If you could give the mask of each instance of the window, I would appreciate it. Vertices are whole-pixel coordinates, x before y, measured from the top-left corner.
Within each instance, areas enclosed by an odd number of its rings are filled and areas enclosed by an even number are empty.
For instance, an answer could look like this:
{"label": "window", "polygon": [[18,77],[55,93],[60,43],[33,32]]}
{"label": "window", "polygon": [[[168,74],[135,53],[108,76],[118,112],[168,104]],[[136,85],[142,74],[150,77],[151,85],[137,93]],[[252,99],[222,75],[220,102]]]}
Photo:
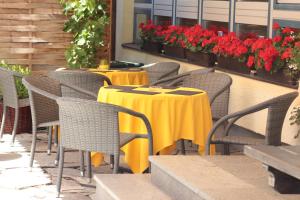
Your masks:
{"label": "window", "polygon": [[140,43],[141,41],[139,35],[139,24],[141,23],[145,23],[149,20],[151,19],[151,9],[143,8],[135,8],[134,11],[134,33],[133,38],[135,43]]}
{"label": "window", "polygon": [[252,36],[260,36],[267,37],[268,35],[268,30],[267,26],[256,25],[242,24],[236,24],[236,33],[240,38],[241,39],[245,39]]}
{"label": "window", "polygon": [[164,16],[155,16],[154,19],[154,23],[158,25],[162,25],[167,26],[172,25],[172,17]]}
{"label": "window", "polygon": [[300,0],[274,0],[274,9],[287,10],[300,10]]}
{"label": "window", "polygon": [[198,23],[198,20],[196,19],[179,18],[177,18],[176,23],[178,25],[185,26],[189,26],[187,27],[193,26]]}
{"label": "window", "polygon": [[[273,25],[276,21],[281,27],[287,27],[287,26],[292,28],[296,31],[294,32],[300,33],[300,21],[296,21],[284,20],[273,20]],[[274,37],[275,33],[275,31],[273,34]]]}
{"label": "window", "polygon": [[203,27],[216,32],[221,31],[226,34],[227,33],[228,33],[229,28],[229,24],[226,22],[210,21],[204,21],[203,23]]}

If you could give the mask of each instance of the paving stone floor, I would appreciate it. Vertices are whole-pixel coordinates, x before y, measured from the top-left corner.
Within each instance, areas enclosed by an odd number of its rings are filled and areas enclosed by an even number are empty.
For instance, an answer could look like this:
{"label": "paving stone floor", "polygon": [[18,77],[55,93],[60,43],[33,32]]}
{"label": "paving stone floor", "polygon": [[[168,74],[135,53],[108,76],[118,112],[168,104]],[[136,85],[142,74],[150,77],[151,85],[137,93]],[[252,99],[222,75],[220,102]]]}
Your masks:
{"label": "paving stone floor", "polygon": [[[11,136],[5,134],[0,145],[0,200],[37,200],[44,199],[49,200],[53,199],[76,200],[91,200],[95,190],[95,182],[89,183],[86,178],[80,177],[79,164],[79,155],[77,151],[66,152],[65,159],[65,166],[63,175],[62,190],[61,198],[56,198],[56,187],[57,169],[54,165],[54,160],[56,152],[56,149],[53,145],[53,152],[50,156],[46,154],[47,146],[47,135],[43,133],[38,134],[37,151],[34,166],[32,170],[28,167],[30,158],[31,134],[22,134],[18,135],[15,143],[12,147],[10,144]],[[106,161],[101,167],[93,168],[93,173],[113,173]]]}
{"label": "paving stone floor", "polygon": [[[78,151],[68,151],[65,155],[65,166],[63,176],[61,198],[56,198],[56,190],[57,168],[54,164],[54,160],[56,155],[56,147],[52,146],[52,155],[47,155],[47,133],[39,133],[38,135],[37,148],[34,166],[31,171],[29,167],[31,140],[31,134],[21,134],[17,135],[15,144],[11,147],[11,135],[5,134],[0,144],[0,200],[38,200],[43,199],[50,200],[54,199],[75,200],[92,200],[95,192],[95,184],[93,180],[90,184],[87,179],[88,178],[80,177],[79,164],[79,155]],[[99,174],[102,173],[108,174],[112,172],[108,163],[108,158],[106,157],[104,163],[99,167],[93,169],[93,173]],[[196,154],[196,145],[191,146],[191,143],[186,143],[186,154]],[[121,158],[121,166],[127,168],[128,168]],[[174,154],[178,154],[177,150]]]}

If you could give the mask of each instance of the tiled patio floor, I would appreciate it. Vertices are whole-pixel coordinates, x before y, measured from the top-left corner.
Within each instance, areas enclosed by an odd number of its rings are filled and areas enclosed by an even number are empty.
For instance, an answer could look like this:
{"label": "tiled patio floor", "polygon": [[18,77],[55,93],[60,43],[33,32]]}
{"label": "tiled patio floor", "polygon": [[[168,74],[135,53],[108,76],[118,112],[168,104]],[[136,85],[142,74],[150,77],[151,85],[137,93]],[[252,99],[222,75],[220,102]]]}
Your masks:
{"label": "tiled patio floor", "polygon": [[[10,146],[11,136],[6,134],[0,144],[0,200],[37,200],[44,199],[49,200],[56,199],[56,189],[57,167],[53,165],[56,154],[56,147],[52,146],[52,155],[47,155],[47,133],[38,133],[37,151],[35,157],[35,161],[33,169],[30,171],[29,165],[31,141],[31,134],[18,134],[14,146]],[[65,157],[65,166],[63,176],[61,199],[68,200],[88,200],[92,199],[95,192],[95,182],[89,183],[88,182],[87,178],[80,177],[79,164],[79,156],[78,151],[67,151]],[[98,168],[93,168],[93,173],[99,174],[102,173],[108,174],[112,172],[107,162],[109,158],[105,158],[106,162]],[[196,154],[196,149],[189,144],[186,144],[186,154]],[[124,163],[120,162],[122,167],[126,167]]]}
{"label": "tiled patio floor", "polygon": [[[0,188],[1,200],[21,200],[56,199],[56,185],[57,169],[54,165],[54,161],[56,149],[54,146],[53,152],[49,157],[46,153],[47,145],[47,134],[42,133],[37,137],[40,139],[37,144],[36,161],[32,170],[28,167],[30,158],[31,134],[25,134],[17,135],[17,139],[14,146],[10,146],[11,136],[6,134],[0,144]],[[86,200],[91,199],[90,195],[93,195],[95,191],[94,183],[88,183],[87,179],[79,176],[79,164],[78,160],[79,156],[77,151],[70,151],[72,152],[67,152],[65,157],[66,161],[63,180],[61,199],[72,200]],[[103,166],[92,170],[96,173],[111,173],[111,170],[106,162]]]}

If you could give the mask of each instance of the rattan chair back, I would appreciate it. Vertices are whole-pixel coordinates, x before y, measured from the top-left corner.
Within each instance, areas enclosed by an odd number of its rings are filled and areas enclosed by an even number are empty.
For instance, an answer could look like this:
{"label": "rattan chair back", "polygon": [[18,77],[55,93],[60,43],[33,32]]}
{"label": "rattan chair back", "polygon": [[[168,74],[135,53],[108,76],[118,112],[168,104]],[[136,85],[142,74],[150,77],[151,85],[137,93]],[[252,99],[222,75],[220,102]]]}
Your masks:
{"label": "rattan chair back", "polygon": [[16,86],[15,77],[12,71],[6,70],[8,69],[2,68],[0,66],[0,86],[3,97],[3,105],[8,106],[14,108],[18,108],[18,98]]}
{"label": "rattan chair back", "polygon": [[187,78],[183,80],[183,86],[186,87],[198,88],[207,92],[210,100],[212,113],[214,119],[218,119],[228,114],[228,110],[230,91],[230,87],[232,83],[232,80],[230,76],[226,74],[222,73],[193,73]]}
{"label": "rattan chair back", "polygon": [[[52,71],[48,73],[50,77],[59,81],[66,84],[76,86],[83,89],[87,91],[89,91],[95,94],[98,94],[99,90],[104,84],[106,82],[111,85],[110,79],[105,76],[100,74],[93,73],[88,71],[78,70],[62,70],[60,71]],[[80,93],[71,89],[67,87],[62,86],[62,95],[65,97],[72,97],[86,99],[90,99],[92,100],[95,99],[90,96]]]}
{"label": "rattan chair back", "polygon": [[60,84],[59,82],[47,76],[43,75],[30,75],[23,78],[23,83],[26,87],[28,89],[31,108],[32,120],[34,126],[39,126],[39,124],[51,122],[59,120],[58,107],[55,99],[62,96]]}
{"label": "rattan chair back", "polygon": [[118,112],[115,106],[94,101],[88,100],[69,98],[60,98],[56,101],[59,105],[61,128],[61,144],[63,147],[82,150],[87,151],[93,151],[100,152],[108,154],[118,154],[120,146],[120,138],[118,120]]}
{"label": "rattan chair back", "polygon": [[161,63],[157,63],[149,67],[143,68],[147,71],[149,79],[150,84],[152,84],[156,82],[161,79],[168,77],[172,77],[173,76],[178,75],[179,67],[180,69],[180,64],[173,62],[159,62]]}
{"label": "rattan chair back", "polygon": [[265,141],[267,145],[273,145],[278,146],[276,145],[281,145],[281,134],[284,121],[288,110],[291,105],[291,104],[298,95],[298,93],[296,92],[292,92],[269,100],[268,113],[266,126],[265,137]]}

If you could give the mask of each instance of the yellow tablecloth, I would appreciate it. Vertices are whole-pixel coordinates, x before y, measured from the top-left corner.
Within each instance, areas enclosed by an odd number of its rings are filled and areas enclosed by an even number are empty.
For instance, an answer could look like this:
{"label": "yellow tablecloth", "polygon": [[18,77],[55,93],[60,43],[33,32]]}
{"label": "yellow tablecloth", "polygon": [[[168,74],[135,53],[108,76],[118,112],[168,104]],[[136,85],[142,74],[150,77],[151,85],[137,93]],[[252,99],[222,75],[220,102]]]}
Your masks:
{"label": "yellow tablecloth", "polygon": [[90,71],[104,75],[108,77],[111,81],[113,85],[145,85],[149,84],[148,76],[146,71],[142,71],[124,70],[107,70],[91,69]]}
{"label": "yellow tablecloth", "polygon": [[[199,145],[199,152],[203,154],[207,136],[212,126],[212,119],[210,106],[208,97],[206,92],[190,96],[180,95],[166,94],[166,92],[173,91],[168,89],[154,89],[162,94],[149,95],[120,92],[116,89],[111,89],[103,87],[99,90],[98,101],[122,106],[144,114],[149,119],[153,132],[154,152],[155,154],[171,146],[180,139],[192,140],[194,143]],[[125,154],[125,161],[134,173],[142,173],[148,166],[148,139],[136,139],[122,148],[122,150]],[[120,114],[120,132],[146,133],[146,129],[141,120],[125,114]],[[179,88],[175,90],[199,91],[200,90],[189,88]],[[94,155],[98,157],[92,157],[94,165],[99,160],[99,155]],[[151,90],[148,88],[138,88],[137,90]]]}

